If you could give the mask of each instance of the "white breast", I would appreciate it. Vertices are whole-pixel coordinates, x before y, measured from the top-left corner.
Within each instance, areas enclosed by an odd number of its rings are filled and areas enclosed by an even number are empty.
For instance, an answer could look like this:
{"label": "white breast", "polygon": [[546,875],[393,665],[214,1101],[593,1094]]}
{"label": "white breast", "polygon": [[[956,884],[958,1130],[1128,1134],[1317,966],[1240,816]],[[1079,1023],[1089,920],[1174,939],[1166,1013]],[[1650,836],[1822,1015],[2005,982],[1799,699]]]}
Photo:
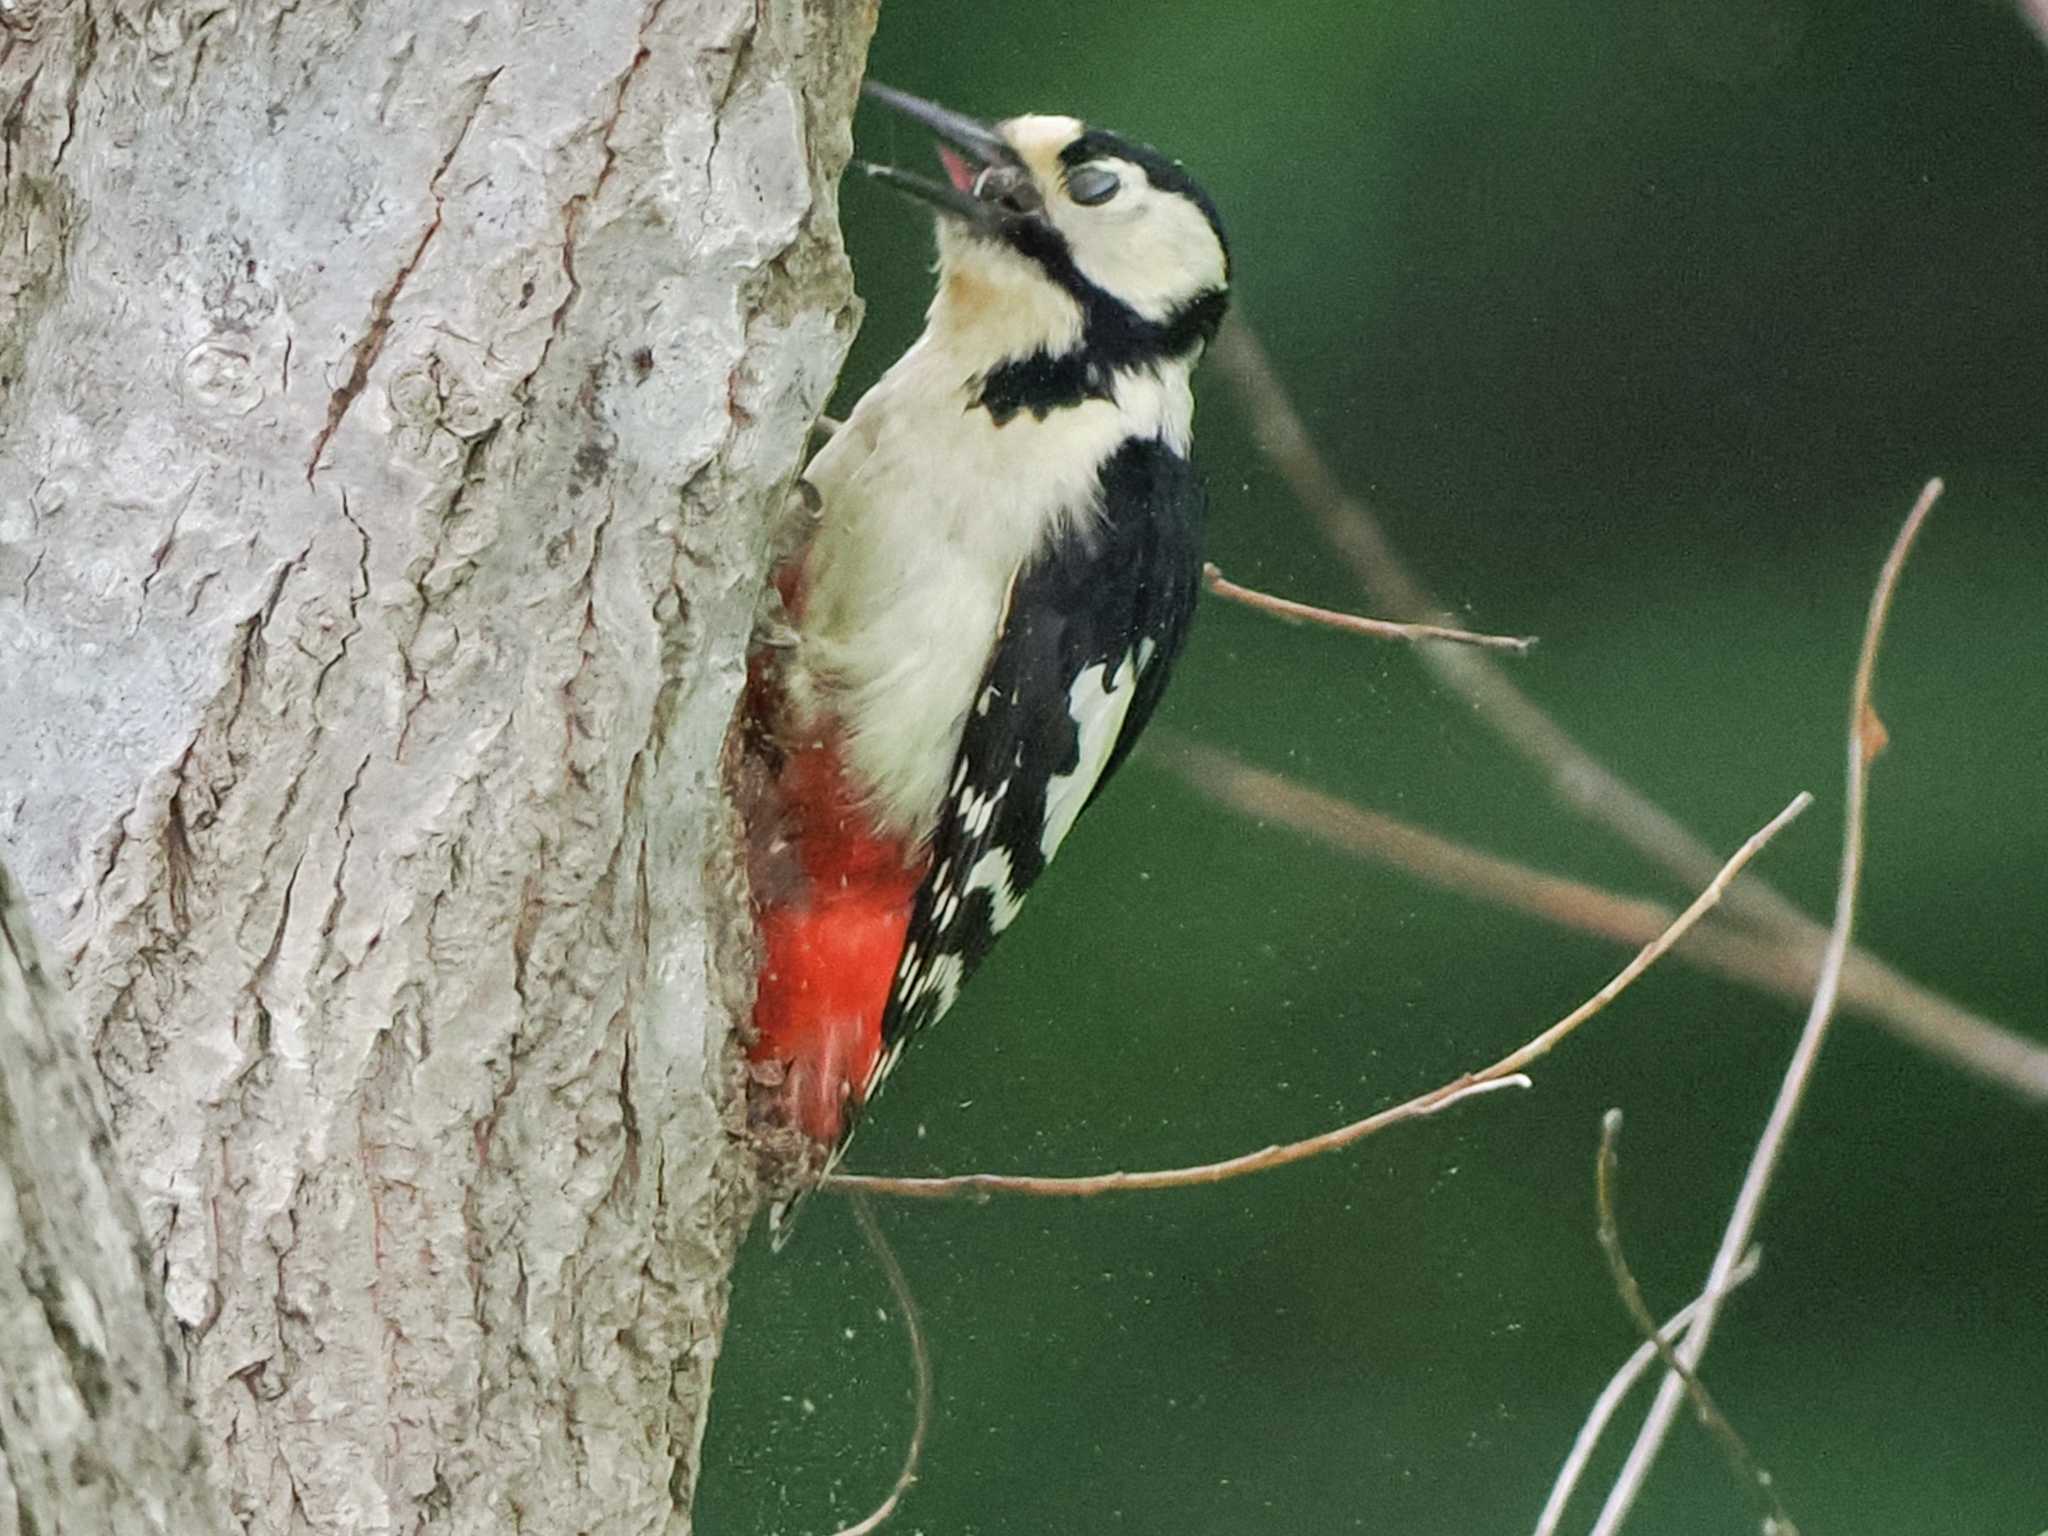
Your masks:
{"label": "white breast", "polygon": [[1120,376],[1114,402],[1093,400],[1037,418],[1023,412],[998,428],[986,410],[971,407],[973,378],[988,363],[967,358],[937,331],[927,333],[869,392],[806,473],[822,495],[821,523],[805,562],[805,591],[792,677],[791,697],[812,721],[834,720],[843,732],[845,759],[883,830],[914,837],[927,835],[946,792],[958,741],[1005,614],[1012,580],[1025,561],[1059,530],[1094,515],[1098,467],[1127,436],[1159,436],[1185,452],[1193,410],[1185,369]]}

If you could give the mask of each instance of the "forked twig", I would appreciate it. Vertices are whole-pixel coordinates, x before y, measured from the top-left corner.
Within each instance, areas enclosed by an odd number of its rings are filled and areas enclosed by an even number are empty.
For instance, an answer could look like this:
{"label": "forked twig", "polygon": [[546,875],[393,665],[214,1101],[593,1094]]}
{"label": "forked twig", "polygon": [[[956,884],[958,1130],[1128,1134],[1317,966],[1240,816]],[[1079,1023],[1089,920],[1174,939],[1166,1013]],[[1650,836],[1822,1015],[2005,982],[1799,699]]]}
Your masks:
{"label": "forked twig", "polygon": [[[1445,610],[1402,560],[1371,509],[1347,493],[1317,449],[1254,331],[1240,313],[1227,322],[1208,356],[1237,391],[1260,447],[1321,527],[1324,536],[1353,569],[1379,609],[1410,619],[1435,618]],[[1442,682],[1464,696],[1502,739],[1547,772],[1554,792],[1582,814],[1607,824],[1637,849],[1695,886],[1706,879],[1716,863],[1706,844],[1587,752],[1486,657],[1469,651],[1429,648],[1418,654]],[[1763,897],[1739,894],[1734,905],[1749,910],[1766,904]],[[1780,897],[1776,904],[1796,914]]]}
{"label": "forked twig", "polygon": [[[1686,1367],[1696,1367],[1709,1342],[1728,1276],[1750,1243],[1761,1206],[1811,1076],[1831,1019],[1852,932],[1861,874],[1868,766],[1886,739],[1872,701],[1876,663],[1890,607],[1902,567],[1920,529],[1942,490],[1939,478],[1928,481],[1894,541],[1872,594],[1850,698],[1843,844],[1834,915],[1812,1003],[1765,1128],[1757,1144],[1709,1274],[1702,1306],[1677,1352]],[[1667,1374],[1593,1530],[1592,1536],[1617,1536],[1667,1435],[1686,1385],[1676,1374]]]}
{"label": "forked twig", "polygon": [[897,1257],[884,1236],[867,1199],[856,1193],[852,1201],[854,1214],[864,1236],[882,1268],[901,1311],[913,1359],[915,1387],[915,1415],[913,1429],[899,1473],[888,1495],[875,1509],[855,1524],[840,1528],[833,1536],[870,1536],[891,1517],[916,1479],[930,1425],[934,1396],[933,1374],[928,1347],[914,1297]]}
{"label": "forked twig", "polygon": [[1192,1167],[1071,1177],[989,1174],[918,1178],[833,1174],[824,1181],[827,1188],[924,1198],[949,1198],[1007,1193],[1060,1197],[1080,1197],[1217,1183],[1283,1166],[1347,1147],[1389,1126],[1433,1114],[1462,1099],[1507,1086],[1529,1086],[1523,1071],[1610,1003],[1684,936],[1721,898],[1731,881],[1769,841],[1812,802],[1803,791],[1733,854],[1691,904],[1586,1002],[1498,1061],[1371,1116],[1306,1139]]}
{"label": "forked twig", "polygon": [[[1630,1390],[1659,1357],[1658,1343],[1651,1340],[1640,1345],[1614,1374],[1598,1396],[1558,1474],[1532,1536],[1555,1536],[1569,1501],[1607,1425]],[[1690,1323],[1704,1300],[1703,1296],[1688,1303],[1666,1322],[1659,1335],[1665,1339],[1676,1338]],[[1760,1250],[1753,1247],[1731,1274],[1728,1288],[1731,1292],[1755,1274],[1760,1262]]]}
{"label": "forked twig", "polygon": [[1783,1503],[1771,1474],[1761,1466],[1693,1369],[1678,1357],[1670,1341],[1661,1333],[1627,1261],[1621,1236],[1615,1191],[1618,1174],[1618,1140],[1624,1116],[1618,1108],[1605,1113],[1596,1167],[1597,1236],[1620,1300],[1645,1341],[1684,1384],[1700,1418],[1721,1445],[1739,1481],[1758,1497],[1763,1513],[1762,1536],[1799,1536],[1797,1527]]}
{"label": "forked twig", "polygon": [[[1587,751],[1519,687],[1490,656],[1465,647],[1419,647],[1418,658],[1507,744],[1543,772],[1555,796],[1583,816],[1611,828],[1626,842],[1691,886],[1701,884],[1715,865],[1711,850],[1685,827]],[[1213,366],[1235,388],[1258,445],[1356,574],[1379,610],[1413,620],[1439,617],[1443,608],[1408,569],[1369,506],[1348,493],[1321,456],[1256,335],[1239,313],[1226,323],[1209,355]],[[1894,1034],[2035,1103],[2048,1102],[2048,1049],[1920,987],[1865,950],[1852,954],[1851,968],[1892,998],[1892,1007],[1874,1017]],[[1754,880],[1731,893],[1729,915],[1774,933],[1789,945],[1819,949],[1826,931],[1764,880]]]}
{"label": "forked twig", "polygon": [[1285,619],[1306,622],[1373,638],[1413,643],[1440,642],[1525,654],[1537,644],[1535,638],[1485,634],[1433,623],[1406,623],[1367,617],[1328,609],[1269,594],[1229,580],[1214,563],[1206,563],[1202,572],[1207,590],[1219,597]]}

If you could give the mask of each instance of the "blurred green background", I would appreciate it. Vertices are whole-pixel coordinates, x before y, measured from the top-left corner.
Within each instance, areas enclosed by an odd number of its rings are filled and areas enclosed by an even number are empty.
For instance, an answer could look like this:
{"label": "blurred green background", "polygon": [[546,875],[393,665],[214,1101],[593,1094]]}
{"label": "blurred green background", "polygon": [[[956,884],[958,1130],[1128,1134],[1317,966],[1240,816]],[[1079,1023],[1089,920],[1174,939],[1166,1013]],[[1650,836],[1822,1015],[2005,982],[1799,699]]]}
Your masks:
{"label": "blurred green background", "polygon": [[[1869,583],[1921,481],[1939,472],[1950,487],[1903,582],[1880,688],[1893,743],[1876,771],[1862,938],[1918,981],[2041,1038],[2048,962],[2048,59],[2006,7],[1972,0],[1315,0],[1270,8],[1192,0],[988,7],[886,0],[871,74],[982,115],[1068,110],[1181,156],[1221,203],[1235,240],[1236,292],[1341,476],[1378,505],[1409,560],[1475,624],[1544,637],[1516,675],[1594,750],[1725,851],[1804,787],[1820,804],[1763,859],[1762,874],[1825,914],[1837,861],[1844,699]],[[1660,1313],[1696,1291],[1799,1023],[1782,1003],[1668,964],[1539,1069],[1536,1091],[1479,1101],[1310,1165],[1205,1191],[1066,1202],[883,1206],[932,1334],[940,1408],[901,1532],[1526,1532],[1592,1396],[1634,1341],[1595,1249],[1592,1171],[1600,1111],[1624,1106],[1622,1210],[1639,1276]],[[1597,987],[1623,956],[1213,809],[1152,755],[1125,770],[954,1014],[916,1049],[863,1129],[850,1166],[886,1172],[1089,1171],[1209,1159],[1354,1118],[1492,1058]],[[2048,1519],[2048,1118],[1849,1018],[1832,1038],[1763,1224],[1764,1273],[1732,1302],[1706,1374],[1809,1532],[2036,1534]],[[1162,724],[1428,827],[1630,893],[1682,898],[1669,879],[1563,808],[1400,649],[1285,626],[1209,601]],[[699,1528],[710,1534],[831,1531],[887,1489],[909,1428],[908,1364],[884,1283],[841,1200],[819,1197],[783,1256],[753,1243],[741,1263],[707,1445]],[[1208,377],[1196,436],[1214,498],[1210,553],[1235,577],[1306,599],[1357,607],[1361,593],[1254,450],[1223,381]],[[843,384],[842,410],[915,335],[930,288],[928,221],[871,186],[848,183],[843,210],[869,315]],[[1678,1534],[1754,1530],[1748,1504],[1701,1433],[1682,1422],[1631,1529]],[[919,133],[868,109],[856,137],[870,157],[929,165]]]}

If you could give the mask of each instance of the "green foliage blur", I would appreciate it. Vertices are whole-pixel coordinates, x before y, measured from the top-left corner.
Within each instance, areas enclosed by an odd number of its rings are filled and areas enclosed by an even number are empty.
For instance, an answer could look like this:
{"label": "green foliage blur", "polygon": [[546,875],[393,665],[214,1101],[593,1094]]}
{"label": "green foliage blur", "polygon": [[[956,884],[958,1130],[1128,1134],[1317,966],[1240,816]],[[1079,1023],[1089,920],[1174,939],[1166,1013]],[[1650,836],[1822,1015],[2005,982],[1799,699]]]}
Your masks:
{"label": "green foliage blur", "polygon": [[[886,0],[871,74],[984,116],[1065,110],[1179,155],[1216,196],[1234,235],[1236,288],[1339,474],[1378,505],[1409,560],[1476,625],[1542,636],[1517,676],[1598,754],[1725,851],[1804,787],[1819,801],[1759,871],[1824,916],[1838,859],[1845,697],[1869,583],[1920,483],[1938,472],[1950,486],[1904,579],[1878,692],[1893,743],[1876,768],[1861,937],[1915,979],[2040,1039],[2048,1024],[2048,53],[1990,0],[1324,0],[979,6]],[[939,1417],[900,1532],[1527,1532],[1591,1398],[1635,1341],[1594,1245],[1593,1162],[1602,1110],[1623,1106],[1622,1221],[1650,1304],[1666,1313],[1695,1293],[1797,1030],[1794,1008],[1671,963],[1539,1068],[1533,1093],[1496,1095],[1314,1164],[1210,1190],[1068,1203],[884,1205],[936,1352]],[[1088,1171],[1206,1160],[1345,1121],[1488,1061],[1599,986],[1624,956],[1218,811],[1185,789],[1152,754],[1090,816],[956,1012],[915,1049],[864,1126],[850,1165],[885,1172]],[[1833,1036],[1762,1226],[1763,1272],[1729,1307],[1705,1375],[1809,1532],[2030,1534],[2048,1525],[2048,1148],[2042,1115],[1849,1017]],[[1483,848],[1667,902],[1687,893],[1559,802],[1400,649],[1281,624],[1209,601],[1160,724]],[[742,1260],[708,1437],[700,1530],[826,1533],[886,1490],[909,1428],[908,1365],[883,1281],[841,1201],[825,1196],[781,1257],[756,1242]],[[1355,608],[1360,590],[1256,452],[1220,379],[1207,378],[1196,437],[1212,490],[1211,555],[1238,580]],[[842,205],[868,316],[842,387],[842,410],[915,335],[929,290],[930,221],[875,187],[849,180]],[[1754,1530],[1751,1508],[1698,1428],[1682,1421],[1631,1530],[1666,1536]],[[864,155],[924,168],[921,134],[868,109],[855,128]],[[1569,1528],[1584,1530],[1617,1455],[1598,1464]]]}

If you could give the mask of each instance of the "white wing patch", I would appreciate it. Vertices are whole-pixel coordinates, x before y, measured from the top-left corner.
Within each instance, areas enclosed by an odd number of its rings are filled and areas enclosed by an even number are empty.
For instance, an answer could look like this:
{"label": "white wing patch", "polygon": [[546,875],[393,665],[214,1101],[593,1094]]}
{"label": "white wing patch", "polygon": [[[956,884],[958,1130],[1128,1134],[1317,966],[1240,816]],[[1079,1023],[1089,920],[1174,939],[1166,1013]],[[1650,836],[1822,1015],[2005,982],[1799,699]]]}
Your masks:
{"label": "white wing patch", "polygon": [[1136,677],[1148,655],[1149,639],[1141,644],[1139,659],[1127,655],[1113,674],[1104,662],[1083,670],[1069,689],[1069,711],[1078,728],[1078,760],[1072,773],[1054,776],[1049,782],[1045,804],[1046,817],[1041,842],[1042,855],[1049,861],[1068,834],[1100,777],[1116,744],[1133,699]]}
{"label": "white wing patch", "polygon": [[[993,932],[999,933],[1008,927],[1021,909],[1023,897],[1015,888],[1013,863],[1006,849],[992,845],[982,855],[970,873],[967,884],[967,890],[986,889],[991,897],[990,927]],[[948,899],[948,914],[953,908],[953,899]]]}
{"label": "white wing patch", "polygon": [[1006,779],[983,796],[968,792],[961,796],[959,813],[962,826],[969,836],[977,838],[986,832],[1009,788],[1010,780]]}

